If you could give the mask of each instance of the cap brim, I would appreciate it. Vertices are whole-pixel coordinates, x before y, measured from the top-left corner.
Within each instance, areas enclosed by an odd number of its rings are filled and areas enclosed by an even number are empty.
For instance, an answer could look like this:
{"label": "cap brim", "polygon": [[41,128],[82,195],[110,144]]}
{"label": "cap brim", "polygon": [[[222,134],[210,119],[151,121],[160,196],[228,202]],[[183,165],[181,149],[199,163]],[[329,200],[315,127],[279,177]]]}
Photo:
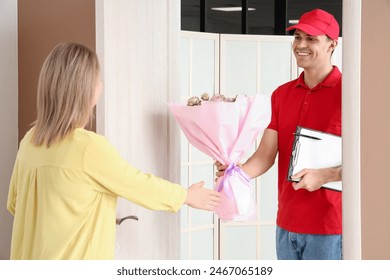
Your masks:
{"label": "cap brim", "polygon": [[321,35],[325,35],[326,34],[322,31],[310,25],[305,24],[301,23],[298,23],[298,24],[291,26],[286,29],[288,31],[292,30],[297,29],[301,30],[310,35],[317,36]]}

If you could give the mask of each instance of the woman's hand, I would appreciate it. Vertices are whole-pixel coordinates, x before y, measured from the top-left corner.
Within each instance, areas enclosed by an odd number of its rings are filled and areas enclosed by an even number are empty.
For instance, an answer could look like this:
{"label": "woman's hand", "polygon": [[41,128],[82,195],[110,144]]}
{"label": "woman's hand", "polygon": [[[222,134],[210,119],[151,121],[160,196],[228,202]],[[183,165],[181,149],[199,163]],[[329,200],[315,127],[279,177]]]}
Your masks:
{"label": "woman's hand", "polygon": [[204,186],[204,182],[199,182],[194,184],[193,184],[188,188],[187,193],[187,197],[185,203],[189,206],[193,208],[211,211],[213,211],[218,204],[221,199],[221,195],[220,193],[213,190],[207,189],[202,186]]}

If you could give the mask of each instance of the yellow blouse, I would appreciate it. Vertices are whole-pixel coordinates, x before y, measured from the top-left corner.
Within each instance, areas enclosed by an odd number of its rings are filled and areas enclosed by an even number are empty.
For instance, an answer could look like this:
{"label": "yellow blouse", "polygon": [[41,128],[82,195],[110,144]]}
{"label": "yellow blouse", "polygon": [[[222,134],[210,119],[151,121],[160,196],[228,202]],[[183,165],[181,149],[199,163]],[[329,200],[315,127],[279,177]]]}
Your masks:
{"label": "yellow blouse", "polygon": [[49,148],[43,146],[37,147],[31,144],[31,129],[21,142],[10,184],[7,207],[14,216],[11,250],[11,259],[114,259],[115,225],[117,196],[125,198],[137,204],[150,209],[163,210],[174,212],[180,209],[186,198],[186,190],[179,185],[172,183],[152,175],[144,174],[132,166],[120,156],[113,146],[103,137],[83,129],[77,129],[60,143],[53,145]]}

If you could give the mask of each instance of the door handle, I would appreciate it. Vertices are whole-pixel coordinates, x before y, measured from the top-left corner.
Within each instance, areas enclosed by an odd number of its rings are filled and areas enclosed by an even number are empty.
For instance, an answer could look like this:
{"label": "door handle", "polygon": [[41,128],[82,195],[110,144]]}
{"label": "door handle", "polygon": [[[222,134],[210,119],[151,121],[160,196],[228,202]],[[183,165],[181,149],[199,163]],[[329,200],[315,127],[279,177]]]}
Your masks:
{"label": "door handle", "polygon": [[119,225],[124,221],[128,219],[137,220],[137,221],[139,220],[137,216],[131,215],[129,216],[128,216],[121,218],[116,218],[116,224]]}

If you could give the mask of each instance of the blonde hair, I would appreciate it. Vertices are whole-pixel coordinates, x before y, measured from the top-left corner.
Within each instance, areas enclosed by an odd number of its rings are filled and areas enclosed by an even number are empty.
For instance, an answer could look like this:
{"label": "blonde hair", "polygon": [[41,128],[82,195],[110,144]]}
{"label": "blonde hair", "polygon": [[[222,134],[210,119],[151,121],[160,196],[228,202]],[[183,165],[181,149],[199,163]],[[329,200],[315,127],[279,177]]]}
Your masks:
{"label": "blonde hair", "polygon": [[63,140],[66,136],[76,128],[85,126],[87,123],[92,121],[93,115],[93,100],[98,82],[100,69],[97,54],[83,45],[74,43],[61,43],[52,50],[44,62],[39,76],[37,96],[37,119],[34,123],[35,126],[33,130],[32,143],[37,146],[45,145],[48,147],[55,142]]}

